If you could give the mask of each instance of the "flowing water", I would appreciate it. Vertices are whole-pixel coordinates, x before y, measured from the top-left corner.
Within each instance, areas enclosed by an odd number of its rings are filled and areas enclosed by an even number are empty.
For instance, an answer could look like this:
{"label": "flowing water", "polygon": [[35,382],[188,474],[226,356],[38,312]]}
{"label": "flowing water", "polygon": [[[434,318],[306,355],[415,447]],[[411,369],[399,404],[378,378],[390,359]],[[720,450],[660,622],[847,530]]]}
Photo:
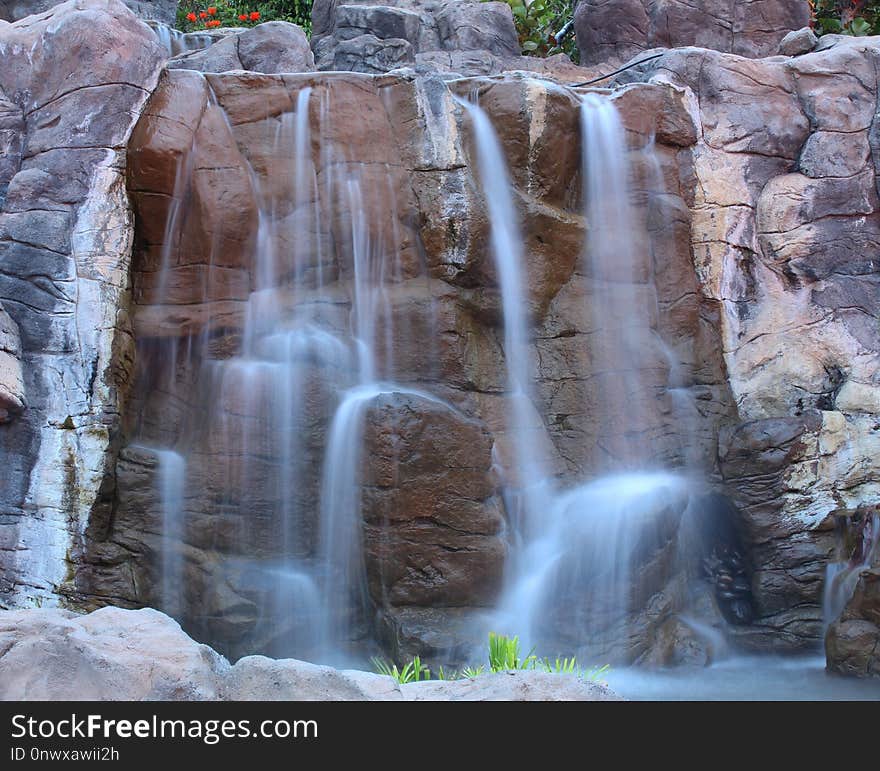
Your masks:
{"label": "flowing water", "polygon": [[[229,616],[256,614],[260,652],[337,664],[350,662],[373,645],[370,578],[365,560],[362,498],[367,418],[377,399],[411,397],[450,406],[406,374],[392,354],[402,334],[437,336],[432,301],[421,311],[431,319],[418,330],[396,328],[394,299],[405,273],[392,177],[349,156],[331,156],[322,129],[331,118],[327,94],[299,89],[292,109],[277,119],[271,180],[252,170],[259,219],[241,337],[223,349],[208,333],[166,340],[154,360],[174,380],[180,362],[194,363],[190,389],[199,408],[180,408],[179,427],[157,451],[156,483],[164,533],[158,605],[178,617],[187,616],[187,592],[193,569],[183,557],[187,531],[211,521],[218,544],[216,575],[235,575],[248,596],[226,599],[224,586],[212,587]],[[690,373],[657,332],[658,305],[648,234],[634,200],[630,151],[618,112],[607,97],[587,92],[581,106],[583,211],[588,233],[578,271],[584,285],[583,314],[590,400],[585,409],[597,436],[585,435],[589,474],[563,484],[550,473],[533,437],[537,400],[527,264],[519,212],[503,150],[488,116],[477,103],[459,102],[472,130],[475,178],[483,192],[490,224],[490,247],[500,294],[504,357],[507,452],[495,455],[504,494],[510,546],[499,604],[485,623],[545,652],[605,663],[617,648],[636,648],[648,622],[633,619],[651,596],[649,585],[694,562],[699,525],[692,448],[663,436],[664,420],[678,421],[686,437],[695,418]],[[195,148],[178,165],[159,269],[157,305],[173,295],[173,253],[185,224]],[[681,621],[718,653],[728,644],[716,621],[688,614],[680,601]],[[661,693],[665,675],[652,682],[629,670],[620,670],[612,683],[626,695]],[[663,187],[650,143],[644,150],[656,189]],[[222,255],[214,243],[203,290],[211,295],[211,268]],[[704,693],[686,677],[674,698]],[[723,661],[711,670],[719,685],[729,677]],[[828,596],[828,606],[839,607],[839,595]],[[336,264],[325,245],[332,240]],[[760,672],[764,662],[745,666]]]}

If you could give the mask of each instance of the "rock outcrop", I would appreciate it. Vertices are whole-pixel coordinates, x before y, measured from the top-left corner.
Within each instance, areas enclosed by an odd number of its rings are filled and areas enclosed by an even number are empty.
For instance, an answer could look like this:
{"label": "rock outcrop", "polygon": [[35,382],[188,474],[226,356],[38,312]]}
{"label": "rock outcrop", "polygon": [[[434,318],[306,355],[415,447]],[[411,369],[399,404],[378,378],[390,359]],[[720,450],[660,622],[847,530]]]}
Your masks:
{"label": "rock outcrop", "polygon": [[117,0],[75,0],[10,25],[0,25],[0,141],[4,154],[0,164],[0,296],[4,311],[0,321],[0,401],[7,417],[27,403],[28,409],[13,421],[1,425],[4,477],[0,499],[0,603],[25,604],[35,600],[57,602],[87,524],[102,494],[124,392],[130,380],[130,329],[127,315],[132,219],[124,183],[125,147],[132,127],[157,78],[163,55],[153,33]]}
{"label": "rock outcrop", "polygon": [[380,73],[419,62],[436,66],[442,70],[473,74],[484,74],[502,69],[504,61],[520,56],[518,39],[509,5],[499,2],[445,2],[441,0],[393,0],[381,5],[366,1],[317,0],[312,9],[313,29],[312,43],[319,69]]}
{"label": "rock outcrop", "polygon": [[360,671],[343,671],[295,660],[274,660],[259,656],[244,657],[233,666],[212,649],[189,638],[172,619],[152,609],[132,610],[105,608],[84,616],[57,609],[25,610],[0,612],[0,700],[90,700],[232,700],[236,701],[311,700],[357,701],[376,700],[456,700],[605,701],[620,700],[609,688],[568,675],[527,672],[489,674],[468,680],[444,682],[426,681],[399,686],[392,678]]}
{"label": "rock outcrop", "polygon": [[762,646],[814,647],[822,637],[821,596],[825,566],[833,548],[829,516],[834,509],[875,503],[880,497],[878,410],[880,395],[880,274],[876,257],[880,234],[880,202],[877,191],[877,68],[880,39],[838,38],[819,46],[822,50],[791,59],[752,60],[697,48],[672,51],[621,76],[674,84],[689,91],[701,134],[692,151],[688,185],[694,259],[702,301],[716,308],[727,377],[738,419],[723,432],[719,450],[719,472],[743,519],[755,567],[754,584]]}
{"label": "rock outcrop", "polygon": [[694,46],[755,58],[775,55],[785,34],[804,27],[810,22],[810,6],[803,0],[696,0],[581,0],[575,11],[575,23],[582,64],[589,65],[601,63],[609,67],[632,58],[640,52],[659,47],[672,48]]}

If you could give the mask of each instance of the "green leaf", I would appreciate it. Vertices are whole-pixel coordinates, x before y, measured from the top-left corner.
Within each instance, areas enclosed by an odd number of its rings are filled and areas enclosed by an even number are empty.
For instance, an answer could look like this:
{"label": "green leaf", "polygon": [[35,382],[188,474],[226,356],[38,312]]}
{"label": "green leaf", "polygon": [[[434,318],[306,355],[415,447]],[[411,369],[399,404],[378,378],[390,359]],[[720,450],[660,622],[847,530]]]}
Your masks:
{"label": "green leaf", "polygon": [[539,44],[532,40],[526,40],[522,45],[522,51],[533,51],[538,50]]}

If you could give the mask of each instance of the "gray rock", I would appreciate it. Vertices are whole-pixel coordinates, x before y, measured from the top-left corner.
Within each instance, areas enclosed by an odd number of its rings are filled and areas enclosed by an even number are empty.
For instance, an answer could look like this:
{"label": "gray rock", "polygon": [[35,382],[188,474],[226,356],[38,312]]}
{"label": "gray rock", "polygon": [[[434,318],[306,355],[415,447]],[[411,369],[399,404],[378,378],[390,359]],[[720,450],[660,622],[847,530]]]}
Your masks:
{"label": "gray rock", "polygon": [[[0,302],[20,335],[21,388],[14,373],[9,387],[9,344],[3,343],[4,410],[9,414],[10,392],[14,410],[26,395],[28,409],[3,428],[0,451],[5,479],[0,489],[0,601],[17,605],[56,595],[70,577],[67,564],[101,493],[104,473],[112,467],[110,434],[119,426],[120,385],[127,380],[127,289],[133,222],[124,182],[124,148],[132,127],[157,80],[165,54],[152,32],[118,0],[73,0],[14,24],[0,24],[0,229]],[[5,341],[13,328],[4,317]]]}
{"label": "gray rock", "polygon": [[302,29],[296,25],[281,21],[271,21],[231,35],[226,35],[208,47],[180,54],[169,60],[167,66],[172,69],[189,69],[204,72],[222,72],[234,70],[244,70],[269,74],[306,72],[314,70],[314,59],[308,39]]}
{"label": "gray rock", "polygon": [[201,700],[218,698],[221,678],[230,669],[227,661],[208,647],[197,643],[186,636],[175,621],[153,609],[129,610],[107,607],[84,616],[60,609],[27,610],[0,612],[0,700]]}
{"label": "gray rock", "polygon": [[[170,25],[175,23],[178,4],[178,0],[123,0],[128,8],[139,17],[146,20],[153,20]],[[4,20],[14,22],[31,15],[42,13],[62,3],[58,0],[0,0],[0,20]]]}
{"label": "gray rock", "polygon": [[510,7],[502,2],[439,2],[435,0],[396,0],[381,5],[355,0],[338,4],[335,0],[319,0],[313,7],[313,44],[318,70],[341,69],[373,73],[385,72],[415,63],[443,72],[470,75],[502,72],[506,62],[512,68],[519,64],[520,49]]}
{"label": "gray rock", "polygon": [[781,41],[779,47],[779,54],[786,56],[796,56],[808,53],[814,49],[818,41],[816,34],[808,27],[805,27],[788,33]]}
{"label": "gray rock", "polygon": [[21,365],[21,347],[18,326],[0,305],[0,423],[6,423],[25,408],[24,386]]}
{"label": "gray rock", "polygon": [[621,63],[653,47],[669,47],[698,46],[748,57],[763,57],[775,54],[782,38],[790,31],[799,29],[809,22],[809,5],[801,0],[753,0],[747,3],[736,0],[702,0],[698,3],[681,0],[581,0],[575,11],[575,24],[582,65]]}
{"label": "gray rock", "polygon": [[450,681],[428,681],[406,684],[400,687],[404,699],[416,701],[622,701],[620,697],[604,685],[586,681],[573,675],[562,675],[536,671],[509,671],[482,675],[476,678]]}

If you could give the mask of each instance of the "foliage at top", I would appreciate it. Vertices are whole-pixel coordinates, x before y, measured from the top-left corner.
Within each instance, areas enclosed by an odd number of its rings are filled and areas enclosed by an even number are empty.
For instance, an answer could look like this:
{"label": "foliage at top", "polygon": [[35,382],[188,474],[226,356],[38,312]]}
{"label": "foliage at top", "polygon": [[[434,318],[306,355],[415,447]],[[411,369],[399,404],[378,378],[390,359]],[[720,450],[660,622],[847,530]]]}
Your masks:
{"label": "foliage at top", "polygon": [[875,35],[880,34],[880,0],[810,0],[812,15],[812,25],[817,35],[830,34],[844,34],[856,36]]}
{"label": "foliage at top", "polygon": [[570,0],[533,0],[528,4],[523,0],[504,0],[511,8],[523,55],[545,57],[564,52],[577,63],[580,59],[574,34],[568,34],[560,43],[555,36],[573,17],[575,3]]}
{"label": "foliage at top", "polygon": [[263,22],[280,20],[297,24],[309,35],[311,31],[311,14],[312,0],[231,0],[218,0],[205,4],[196,0],[180,0],[177,15],[176,28],[186,32],[223,27],[250,27]]}

